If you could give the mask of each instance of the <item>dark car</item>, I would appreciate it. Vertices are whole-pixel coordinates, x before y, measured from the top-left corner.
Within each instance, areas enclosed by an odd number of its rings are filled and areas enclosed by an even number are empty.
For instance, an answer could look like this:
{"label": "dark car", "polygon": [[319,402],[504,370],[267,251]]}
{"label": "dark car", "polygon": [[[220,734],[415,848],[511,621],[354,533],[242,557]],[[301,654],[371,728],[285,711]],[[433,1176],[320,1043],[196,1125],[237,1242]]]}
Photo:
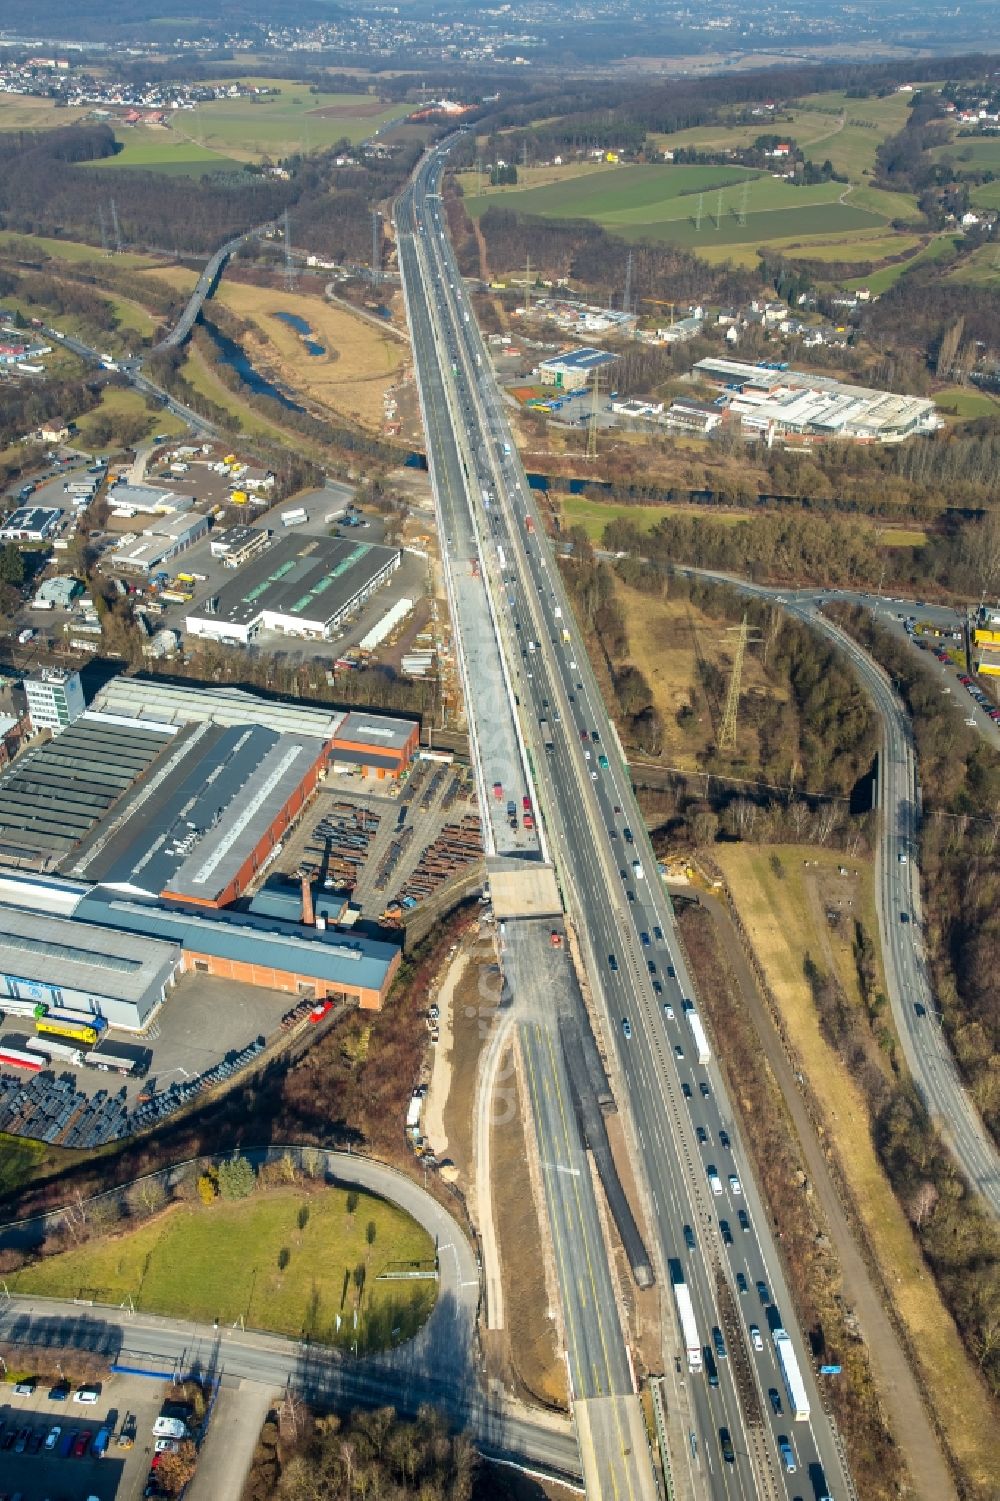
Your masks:
{"label": "dark car", "polygon": [[719,1438],[720,1446],[723,1458],[726,1463],[731,1464],[735,1464],[735,1453],[731,1437],[728,1429],[723,1427],[719,1429]]}
{"label": "dark car", "polygon": [[741,1295],[747,1294],[748,1290],[748,1283],[745,1274],[740,1270],[736,1275],[736,1281],[738,1290]]}
{"label": "dark car", "polygon": [[699,1144],[703,1145],[707,1144],[709,1139],[707,1131],[705,1127],[701,1125],[696,1127],[696,1137]]}
{"label": "dark car", "polygon": [[700,1092],[703,1098],[707,1099],[710,1097],[711,1093],[710,1087],[707,1082],[703,1080],[699,1084]]}
{"label": "dark car", "polygon": [[726,1149],[730,1149],[731,1144],[728,1134],[724,1129],[720,1129],[718,1135],[721,1146]]}
{"label": "dark car", "polygon": [[73,1456],[79,1458],[85,1457],[91,1440],[91,1434],[89,1430],[83,1430],[78,1435],[73,1446]]}
{"label": "dark car", "polygon": [[50,1388],[48,1395],[48,1400],[55,1402],[65,1402],[69,1399],[70,1387],[67,1383],[60,1383]]}
{"label": "dark car", "polygon": [[770,1297],[769,1290],[766,1283],[762,1280],[758,1279],[756,1282],[756,1289],[762,1305],[766,1306],[770,1301]]}
{"label": "dark car", "polygon": [[692,1092],[690,1084],[685,1080],[682,1084],[682,1092],[685,1099],[690,1100],[692,1097]]}
{"label": "dark car", "polygon": [[750,1224],[749,1217],[746,1211],[742,1208],[737,1211],[739,1224],[741,1229],[744,1233],[749,1233],[750,1229]]}
{"label": "dark car", "polygon": [[704,1367],[709,1387],[716,1388],[719,1386],[719,1381],[718,1370],[710,1346],[704,1346]]}
{"label": "dark car", "polygon": [[693,1229],[690,1225],[685,1224],[683,1228],[683,1233],[686,1246],[690,1250],[696,1250],[696,1241]]}
{"label": "dark car", "polygon": [[720,1220],[719,1225],[723,1241],[725,1245],[730,1246],[733,1244],[733,1237],[729,1223],[725,1220]]}
{"label": "dark car", "polygon": [[723,1334],[720,1328],[714,1326],[712,1332],[712,1338],[716,1354],[718,1358],[723,1359],[727,1358],[727,1350]]}
{"label": "dark car", "polygon": [[663,942],[663,934],[661,929],[657,924],[654,928],[654,935],[657,940]]}
{"label": "dark car", "polygon": [[779,1391],[775,1388],[769,1388],[768,1395],[773,1411],[775,1415],[781,1415],[783,1410],[782,1400]]}
{"label": "dark car", "polygon": [[609,953],[608,960],[609,967],[613,972],[617,972],[618,968],[618,965],[616,957],[613,953]]}
{"label": "dark car", "polygon": [[17,1431],[13,1447],[16,1454],[24,1453],[26,1448],[29,1435],[29,1431],[27,1427],[23,1427]]}

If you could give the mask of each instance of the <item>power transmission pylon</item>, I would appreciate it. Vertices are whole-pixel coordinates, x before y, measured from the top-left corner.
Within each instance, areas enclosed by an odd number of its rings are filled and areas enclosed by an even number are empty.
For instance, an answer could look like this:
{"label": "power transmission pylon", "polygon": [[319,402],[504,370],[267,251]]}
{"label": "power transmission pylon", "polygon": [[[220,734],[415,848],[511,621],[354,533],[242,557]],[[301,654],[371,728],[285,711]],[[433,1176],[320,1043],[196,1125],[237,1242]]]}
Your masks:
{"label": "power transmission pylon", "polygon": [[374,209],[371,214],[372,226],[372,281],[374,286],[380,286],[381,280],[381,217],[378,210]]}
{"label": "power transmission pylon", "polygon": [[482,183],[483,167],[482,158],[477,156],[475,163],[475,168],[477,176],[477,196],[481,196],[482,192]]}
{"label": "power transmission pylon", "polygon": [[290,292],[294,290],[295,282],[295,268],[292,256],[292,250],[290,234],[290,216],[287,206],[283,216],[284,264],[285,290]]}
{"label": "power transmission pylon", "polygon": [[526,259],[525,299],[524,302],[524,317],[528,316],[530,309],[531,278],[530,267],[530,255]]}
{"label": "power transmission pylon", "polygon": [[720,187],[717,197],[716,224],[716,230],[721,229],[722,197],[722,190]]}
{"label": "power transmission pylon", "polygon": [[736,638],[734,657],[722,720],[718,736],[718,749],[735,749],[743,663],[747,645],[762,641],[762,636],[753,628],[749,628],[746,614],[744,614],[740,626],[731,628],[727,634],[727,638],[735,634]]}
{"label": "power transmission pylon", "polygon": [[630,250],[627,257],[625,283],[622,306],[622,312],[627,316],[631,309],[631,298],[633,267],[633,252]]}
{"label": "power transmission pylon", "polygon": [[121,254],[123,250],[123,242],[117,212],[115,200],[112,198],[110,201],[110,208],[112,224],[115,242],[116,253]]}
{"label": "power transmission pylon", "polygon": [[737,636],[735,652],[723,717],[718,739],[719,749],[735,749],[742,669],[748,633],[747,626],[747,618],[744,614]]}
{"label": "power transmission pylon", "polygon": [[593,379],[592,398],[590,418],[588,429],[587,458],[594,461],[597,457],[597,445],[600,375],[599,369],[595,369]]}
{"label": "power transmission pylon", "polygon": [[103,207],[101,204],[98,204],[98,214],[102,251],[105,256],[109,256],[109,248],[107,230]]}
{"label": "power transmission pylon", "polygon": [[750,178],[744,178],[742,186],[740,204],[738,215],[738,222],[741,226],[745,226],[746,222],[750,183]]}
{"label": "power transmission pylon", "polygon": [[704,192],[699,192],[698,199],[698,204],[696,216],[696,231],[700,232],[702,224],[704,205]]}

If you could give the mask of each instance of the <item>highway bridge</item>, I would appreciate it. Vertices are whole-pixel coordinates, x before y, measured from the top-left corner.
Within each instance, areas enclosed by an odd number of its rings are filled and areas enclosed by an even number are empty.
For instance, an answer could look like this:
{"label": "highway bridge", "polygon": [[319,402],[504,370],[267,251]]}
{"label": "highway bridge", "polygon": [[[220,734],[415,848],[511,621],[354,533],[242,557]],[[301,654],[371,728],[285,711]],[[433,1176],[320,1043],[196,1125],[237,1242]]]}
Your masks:
{"label": "highway bridge", "polygon": [[[514,447],[502,398],[445,231],[438,192],[448,146],[431,151],[397,208],[397,236],[447,573],[455,585],[457,639],[479,645],[492,628],[502,658],[499,669],[469,673],[470,747],[479,772],[494,902],[500,864],[514,856],[504,814],[527,796],[542,819],[534,860],[554,868],[561,898],[577,934],[642,1187],[653,1265],[663,1288],[663,1371],[675,1495],[778,1500],[804,1493],[847,1501],[855,1495],[837,1437],[824,1410],[767,1218],[715,1058],[699,1044],[686,1013],[695,996],[674,919],[608,715],[586,656],[547,536]],[[555,1251],[574,1408],[588,1495],[645,1496],[651,1473],[629,1427],[634,1388],[620,1361],[624,1339],[604,1245],[592,1229],[592,1196],[553,1020],[551,988],[528,920],[506,921],[502,947],[505,977],[512,993]],[[793,1411],[772,1335],[787,1329],[805,1384]],[[669,1285],[681,1279],[689,1290],[696,1328],[693,1352],[674,1325]],[[502,739],[513,747],[506,765],[495,728],[512,716]],[[476,546],[475,591],[468,586],[471,540]]]}
{"label": "highway bridge", "polygon": [[181,346],[189,335],[204,303],[213,293],[223,269],[228,260],[244,243],[273,231],[277,226],[273,223],[266,223],[256,227],[228,241],[216,251],[205,267],[178,322],[168,335],[150,351],[154,353]]}

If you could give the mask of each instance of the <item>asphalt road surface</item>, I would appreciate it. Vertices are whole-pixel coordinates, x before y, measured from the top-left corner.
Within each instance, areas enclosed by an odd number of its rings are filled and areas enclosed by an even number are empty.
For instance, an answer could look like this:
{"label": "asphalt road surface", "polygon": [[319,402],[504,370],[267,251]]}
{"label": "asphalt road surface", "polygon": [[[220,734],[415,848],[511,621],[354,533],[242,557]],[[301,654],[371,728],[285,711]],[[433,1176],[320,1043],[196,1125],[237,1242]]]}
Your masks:
{"label": "asphalt road surface", "polygon": [[[870,608],[882,604],[866,596],[840,591],[778,591],[724,575],[686,569],[677,571],[718,579],[755,596],[778,600],[792,613],[826,636],[845,654],[868,691],[881,720],[883,732],[878,781],[880,832],[876,858],[878,913],[884,968],[894,1020],[914,1082],[969,1182],[976,1187],[995,1216],[1000,1216],[1000,1157],[966,1091],[945,1038],[936,1006],[924,947],[918,857],[920,798],[913,733],[910,716],[883,669],[850,637],[821,612],[820,603],[832,597]],[[955,624],[954,611],[939,611],[942,623]],[[922,617],[931,612],[919,606]]]}
{"label": "asphalt road surface", "polygon": [[[452,418],[475,465],[467,486],[484,546],[479,562],[497,602],[504,648],[558,876],[585,949],[589,981],[601,1005],[606,1038],[615,1052],[641,1162],[655,1238],[654,1258],[662,1281],[685,1280],[694,1303],[699,1349],[691,1371],[679,1335],[667,1335],[664,1348],[675,1477],[688,1493],[718,1496],[850,1496],[854,1494],[797,1326],[763,1207],[743,1158],[731,1109],[712,1058],[702,1062],[683,1003],[694,996],[669,905],[616,742],[506,423],[503,404],[443,228],[436,192],[444,156],[432,152],[397,214],[410,305],[433,301],[439,337],[436,359],[452,368]],[[808,1413],[795,1420],[775,1355],[773,1331],[782,1326],[790,1333],[808,1397]],[[415,329],[418,372],[429,357]],[[779,1441],[791,1445],[791,1472],[780,1456]],[[407,260],[419,262],[416,282]],[[669,1320],[672,1298],[662,1302]]]}

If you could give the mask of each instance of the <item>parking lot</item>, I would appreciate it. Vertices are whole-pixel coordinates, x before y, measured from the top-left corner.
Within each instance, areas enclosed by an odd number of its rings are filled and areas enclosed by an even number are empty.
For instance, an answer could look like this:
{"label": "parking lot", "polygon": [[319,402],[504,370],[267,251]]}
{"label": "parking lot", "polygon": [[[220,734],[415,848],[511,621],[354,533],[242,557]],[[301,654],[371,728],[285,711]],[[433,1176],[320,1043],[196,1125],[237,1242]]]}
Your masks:
{"label": "parking lot", "polygon": [[[86,1501],[95,1496],[101,1501],[129,1501],[142,1496],[154,1452],[153,1422],[160,1410],[166,1388],[163,1383],[139,1377],[115,1375],[97,1385],[97,1402],[90,1406],[77,1403],[67,1385],[39,1382],[31,1395],[16,1395],[13,1387],[5,1387],[0,1404],[0,1472],[3,1496],[21,1492],[25,1501]],[[102,1458],[93,1456],[94,1441],[104,1431],[109,1442]],[[135,1434],[133,1444],[124,1447],[119,1441],[124,1429]],[[53,1398],[52,1391],[65,1393],[61,1401]]]}

